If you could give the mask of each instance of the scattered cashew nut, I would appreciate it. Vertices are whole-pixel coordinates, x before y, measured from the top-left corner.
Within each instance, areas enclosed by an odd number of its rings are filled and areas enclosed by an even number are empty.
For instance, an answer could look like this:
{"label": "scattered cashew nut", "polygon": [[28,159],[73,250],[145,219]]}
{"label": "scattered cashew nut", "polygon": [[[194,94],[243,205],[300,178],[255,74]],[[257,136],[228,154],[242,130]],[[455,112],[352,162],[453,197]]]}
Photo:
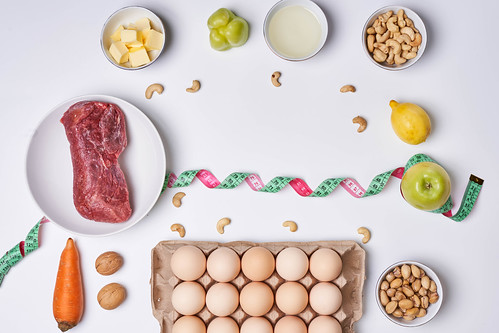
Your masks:
{"label": "scattered cashew nut", "polygon": [[352,92],[352,93],[356,91],[356,88],[352,85],[345,85],[340,88],[340,92],[344,93],[348,92]]}
{"label": "scattered cashew nut", "polygon": [[178,192],[173,196],[172,201],[173,205],[178,208],[179,207],[180,207],[182,203],[181,200],[186,194],[183,192]]}
{"label": "scattered cashew nut", "polygon": [[281,83],[278,81],[281,75],[281,73],[277,71],[271,75],[271,79],[272,83],[275,87],[277,87],[281,86]]}
{"label": "scattered cashew nut", "polygon": [[228,218],[221,218],[217,223],[216,227],[217,231],[221,234],[224,234],[224,227],[230,224],[231,222],[232,221]]}
{"label": "scattered cashew nut", "polygon": [[194,93],[198,91],[200,88],[200,82],[197,80],[193,80],[192,85],[192,87],[186,89],[186,91],[190,93]]}
{"label": "scattered cashew nut", "polygon": [[285,227],[289,227],[289,230],[292,232],[296,232],[298,228],[297,224],[295,222],[291,221],[287,221],[283,222],[282,226]]}
{"label": "scattered cashew nut", "polygon": [[185,235],[185,227],[184,229],[183,225],[176,223],[177,224],[172,224],[170,228],[172,232],[178,232],[180,237],[183,238]]}
{"label": "scattered cashew nut", "polygon": [[352,123],[356,123],[359,124],[359,128],[357,130],[359,133],[364,131],[365,130],[367,126],[367,121],[362,117],[358,116],[354,118],[353,117]]}
{"label": "scattered cashew nut", "polygon": [[164,89],[164,88],[161,84],[155,83],[156,84],[152,84],[147,87],[145,92],[145,96],[147,99],[151,99],[152,96],[155,91],[159,95],[163,93]]}
{"label": "scattered cashew nut", "polygon": [[358,234],[360,234],[364,236],[362,239],[362,241],[364,244],[368,242],[370,240],[371,236],[370,232],[367,228],[363,227],[359,227],[357,230]]}

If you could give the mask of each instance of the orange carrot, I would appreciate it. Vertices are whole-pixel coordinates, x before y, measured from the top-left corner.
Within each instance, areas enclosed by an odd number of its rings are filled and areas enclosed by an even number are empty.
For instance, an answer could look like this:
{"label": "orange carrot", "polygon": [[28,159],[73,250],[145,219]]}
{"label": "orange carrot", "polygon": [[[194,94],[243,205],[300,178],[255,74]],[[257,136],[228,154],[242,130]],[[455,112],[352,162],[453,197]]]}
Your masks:
{"label": "orange carrot", "polygon": [[59,329],[64,332],[72,328],[78,324],[83,314],[83,290],[78,251],[72,238],[68,238],[66,246],[61,255],[56,281],[53,300],[53,313],[58,325]]}

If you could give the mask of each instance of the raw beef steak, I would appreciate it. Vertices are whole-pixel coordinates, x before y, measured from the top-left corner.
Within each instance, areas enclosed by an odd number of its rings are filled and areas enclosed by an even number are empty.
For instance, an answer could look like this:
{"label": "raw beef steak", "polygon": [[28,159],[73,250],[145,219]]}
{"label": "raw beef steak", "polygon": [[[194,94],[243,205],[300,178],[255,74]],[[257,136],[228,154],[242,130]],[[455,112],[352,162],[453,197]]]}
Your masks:
{"label": "raw beef steak", "polygon": [[118,157],[127,145],[126,131],[124,114],[118,106],[114,104],[92,101],[82,101],[71,106],[64,114],[61,121],[65,128],[66,134],[69,142],[73,168],[73,200],[77,210],[83,218],[101,222],[123,222],[129,219],[132,211],[130,205],[127,184],[123,173],[118,162]]}

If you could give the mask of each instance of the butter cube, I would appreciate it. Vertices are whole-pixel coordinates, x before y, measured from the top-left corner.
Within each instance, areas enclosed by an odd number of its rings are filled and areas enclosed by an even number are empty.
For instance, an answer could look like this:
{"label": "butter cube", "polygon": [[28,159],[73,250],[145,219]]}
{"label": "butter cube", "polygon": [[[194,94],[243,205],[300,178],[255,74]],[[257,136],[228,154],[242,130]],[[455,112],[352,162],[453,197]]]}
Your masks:
{"label": "butter cube", "polygon": [[136,31],[137,36],[137,40],[136,40],[132,42],[125,43],[125,45],[129,48],[137,48],[143,46],[143,40],[142,31]]}
{"label": "butter cube", "polygon": [[150,20],[146,17],[143,18],[138,20],[134,24],[136,28],[136,30],[149,30],[151,29]]}
{"label": "butter cube", "polygon": [[123,25],[120,25],[117,29],[110,37],[113,42],[120,41],[121,39],[121,31],[125,29],[124,28]]}
{"label": "butter cube", "polygon": [[146,50],[144,47],[140,47],[136,48],[133,48],[129,50],[129,60],[131,64],[132,67],[138,67],[146,64],[150,62],[150,59]]}
{"label": "butter cube", "polygon": [[137,31],[135,30],[125,29],[121,31],[121,41],[126,44],[127,43],[131,43],[136,42],[138,41],[137,36]]}
{"label": "butter cube", "polygon": [[115,61],[119,64],[121,64],[128,61],[129,59],[129,53],[128,49],[124,43],[120,41],[117,41],[112,43],[109,49],[110,54],[111,54]]}
{"label": "butter cube", "polygon": [[147,34],[144,44],[145,47],[147,51],[154,50],[161,50],[162,46],[163,46],[164,38],[163,34],[153,29],[151,29]]}

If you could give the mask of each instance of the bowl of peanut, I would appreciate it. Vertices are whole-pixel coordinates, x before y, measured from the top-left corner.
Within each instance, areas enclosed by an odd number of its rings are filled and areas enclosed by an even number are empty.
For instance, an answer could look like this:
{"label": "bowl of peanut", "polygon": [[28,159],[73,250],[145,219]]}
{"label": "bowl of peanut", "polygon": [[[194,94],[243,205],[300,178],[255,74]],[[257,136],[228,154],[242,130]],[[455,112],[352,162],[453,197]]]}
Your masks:
{"label": "bowl of peanut", "polygon": [[440,308],[443,300],[443,291],[441,283],[435,272],[425,265],[415,261],[403,261],[394,264],[387,268],[380,276],[377,282],[375,295],[378,306],[384,315],[393,322],[399,325],[407,327],[413,327],[422,325],[428,322],[436,315]]}
{"label": "bowl of peanut", "polygon": [[410,67],[420,59],[424,52],[427,41],[427,35],[425,26],[422,20],[415,12],[408,8],[399,6],[386,6],[374,12],[369,18],[365,24],[362,33],[362,44],[366,54],[372,62],[381,68],[389,70],[401,70]]}

